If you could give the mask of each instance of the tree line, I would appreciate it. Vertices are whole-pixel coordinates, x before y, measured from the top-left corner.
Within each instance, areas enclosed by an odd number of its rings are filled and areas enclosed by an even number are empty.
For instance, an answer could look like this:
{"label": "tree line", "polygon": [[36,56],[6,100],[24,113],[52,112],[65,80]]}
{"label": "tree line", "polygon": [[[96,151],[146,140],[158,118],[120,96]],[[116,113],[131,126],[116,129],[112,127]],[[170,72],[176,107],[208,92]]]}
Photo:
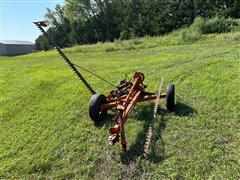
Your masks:
{"label": "tree line", "polygon": [[[66,0],[64,6],[56,5],[55,10],[48,9],[44,17],[46,22],[49,26],[47,33],[58,43],[60,47],[68,47],[77,44],[89,44],[99,42],[112,41],[115,39],[128,39],[136,37],[141,37],[146,35],[153,36],[164,34],[185,26],[190,25],[196,17],[210,18],[215,16],[222,17],[240,18],[240,0]],[[51,46],[43,35],[40,35],[35,42],[35,49],[40,50],[46,50],[51,48]]]}

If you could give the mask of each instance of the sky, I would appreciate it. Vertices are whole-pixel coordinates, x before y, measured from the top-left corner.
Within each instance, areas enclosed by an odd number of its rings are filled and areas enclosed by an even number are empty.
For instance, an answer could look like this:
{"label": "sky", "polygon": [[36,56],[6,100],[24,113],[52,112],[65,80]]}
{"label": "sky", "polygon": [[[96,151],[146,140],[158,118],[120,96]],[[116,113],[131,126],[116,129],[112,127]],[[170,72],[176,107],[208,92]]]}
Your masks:
{"label": "sky", "polygon": [[46,8],[54,9],[57,3],[58,4],[62,5],[64,4],[64,0],[0,0],[0,39],[3,40],[21,40],[35,42],[35,40],[41,32],[38,30],[32,22],[42,20],[44,19],[44,15],[46,12]]}

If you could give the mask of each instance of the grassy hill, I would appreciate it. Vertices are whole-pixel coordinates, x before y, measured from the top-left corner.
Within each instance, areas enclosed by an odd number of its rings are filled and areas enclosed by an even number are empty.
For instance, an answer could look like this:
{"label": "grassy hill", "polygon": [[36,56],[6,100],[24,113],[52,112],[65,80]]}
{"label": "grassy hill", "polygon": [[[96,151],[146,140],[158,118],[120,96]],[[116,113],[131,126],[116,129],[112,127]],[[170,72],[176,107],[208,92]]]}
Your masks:
{"label": "grassy hill", "polygon": [[[111,43],[81,46],[65,49],[65,51],[72,61],[104,77],[116,84],[127,74],[130,78],[136,70],[144,73],[148,91],[156,91],[160,78],[165,77],[164,87],[171,82],[175,83],[177,103],[175,113],[167,112],[163,100],[155,126],[155,131],[150,154],[148,158],[143,158],[143,145],[153,106],[151,102],[142,103],[137,106],[126,123],[126,135],[129,147],[128,153],[122,154],[120,145],[108,146],[108,129],[112,126],[111,119],[115,115],[111,111],[107,122],[95,127],[88,116],[88,103],[90,95],[80,82],[66,65],[59,57],[55,51],[43,52],[20,56],[10,57],[1,57],[1,102],[0,167],[0,178],[54,178],[115,179],[150,178],[155,179],[171,177],[176,178],[194,177],[211,178],[240,178],[240,93],[239,89],[240,79],[240,33],[204,35],[201,39],[193,43],[183,42],[179,31],[166,36],[159,37],[135,39],[128,41],[118,41]],[[82,72],[97,92],[107,94],[112,88],[98,79]]]}

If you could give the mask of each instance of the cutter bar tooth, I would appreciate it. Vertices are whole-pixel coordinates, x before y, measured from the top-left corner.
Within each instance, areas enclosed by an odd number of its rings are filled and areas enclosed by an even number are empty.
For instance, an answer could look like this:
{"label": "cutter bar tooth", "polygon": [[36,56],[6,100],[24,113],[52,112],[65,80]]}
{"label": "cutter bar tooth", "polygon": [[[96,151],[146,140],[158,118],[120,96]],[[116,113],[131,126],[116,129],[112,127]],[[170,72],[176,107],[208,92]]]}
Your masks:
{"label": "cutter bar tooth", "polygon": [[156,117],[159,101],[159,100],[161,96],[162,87],[163,81],[163,77],[160,82],[160,84],[157,96],[155,100],[153,111],[153,117],[150,122],[150,125],[147,132],[144,146],[144,154],[146,157],[149,153],[150,145],[152,138],[153,132],[153,128]]}

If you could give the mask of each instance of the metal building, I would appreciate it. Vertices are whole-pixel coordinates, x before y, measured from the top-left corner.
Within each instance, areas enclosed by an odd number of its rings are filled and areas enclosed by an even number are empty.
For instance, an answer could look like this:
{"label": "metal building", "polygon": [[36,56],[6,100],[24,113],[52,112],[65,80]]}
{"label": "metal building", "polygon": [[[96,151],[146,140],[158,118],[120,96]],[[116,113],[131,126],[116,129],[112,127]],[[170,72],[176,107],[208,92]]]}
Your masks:
{"label": "metal building", "polygon": [[34,43],[27,41],[23,41],[7,40],[0,40],[0,55],[11,55],[24,54],[32,52],[34,44]]}

